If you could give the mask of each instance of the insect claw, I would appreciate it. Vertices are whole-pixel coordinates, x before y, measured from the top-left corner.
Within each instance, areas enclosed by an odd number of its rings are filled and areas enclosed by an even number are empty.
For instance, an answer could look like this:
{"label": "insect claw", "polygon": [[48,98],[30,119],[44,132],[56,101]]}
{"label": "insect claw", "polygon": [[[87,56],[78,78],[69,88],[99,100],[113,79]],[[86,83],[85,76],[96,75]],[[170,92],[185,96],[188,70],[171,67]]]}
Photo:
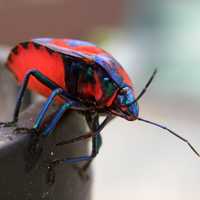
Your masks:
{"label": "insect claw", "polygon": [[73,165],[73,167],[77,172],[81,180],[86,181],[88,181],[90,177],[89,176],[87,173],[87,170],[84,170],[83,167],[80,167],[76,165]]}
{"label": "insect claw", "polygon": [[19,127],[17,128],[15,128],[14,131],[16,134],[28,134],[39,135],[39,130],[38,130],[34,128]]}

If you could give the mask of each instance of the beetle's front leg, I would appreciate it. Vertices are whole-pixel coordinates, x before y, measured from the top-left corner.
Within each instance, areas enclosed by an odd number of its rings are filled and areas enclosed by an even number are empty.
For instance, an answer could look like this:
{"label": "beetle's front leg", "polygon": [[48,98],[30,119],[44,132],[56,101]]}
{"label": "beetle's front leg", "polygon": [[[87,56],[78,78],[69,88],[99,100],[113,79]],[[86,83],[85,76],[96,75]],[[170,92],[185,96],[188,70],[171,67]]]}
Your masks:
{"label": "beetle's front leg", "polygon": [[31,70],[26,74],[24,78],[17,96],[15,108],[13,116],[13,120],[9,122],[0,122],[0,127],[8,127],[15,126],[18,120],[19,113],[22,102],[24,95],[24,94],[26,90],[31,76],[35,77],[36,79],[49,88],[49,89],[54,90],[60,87],[52,81],[47,77],[37,70],[33,69],[34,70]]}

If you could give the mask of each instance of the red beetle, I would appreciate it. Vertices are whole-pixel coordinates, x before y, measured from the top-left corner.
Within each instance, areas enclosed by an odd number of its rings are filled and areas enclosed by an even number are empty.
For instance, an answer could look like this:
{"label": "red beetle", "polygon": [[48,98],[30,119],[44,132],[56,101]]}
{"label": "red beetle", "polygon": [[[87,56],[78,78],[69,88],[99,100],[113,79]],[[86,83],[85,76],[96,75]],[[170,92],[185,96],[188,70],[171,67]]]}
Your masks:
{"label": "red beetle", "polygon": [[[62,141],[56,145],[67,144],[91,137],[93,138],[93,147],[91,155],[87,156],[82,156],[74,158],[65,158],[52,161],[52,164],[65,163],[71,163],[83,161],[88,161],[82,169],[86,169],[91,161],[97,154],[101,145],[101,137],[100,133],[107,123],[112,120],[115,116],[119,116],[131,121],[138,120],[155,125],[166,130],[188,144],[191,149],[199,156],[198,152],[194,148],[187,140],[165,127],[156,123],[138,117],[139,111],[137,102],[145,92],[152,81],[156,73],[155,71],[138,97],[135,97],[133,86],[131,81],[128,75],[119,63],[108,53],[90,42],[70,39],[39,38],[25,42],[19,43],[11,52],[8,58],[7,65],[9,69],[15,76],[21,85],[21,88],[17,100],[13,121],[1,125],[8,126],[17,123],[21,103],[24,92],[27,87],[32,90],[48,98],[44,104],[33,126],[33,130],[40,130],[41,125],[49,106],[55,99],[61,106],[49,124],[41,132],[43,136],[48,136],[54,129],[59,120],[68,109],[72,109],[80,111],[85,114],[88,124],[91,129],[91,133],[75,138],[69,141]],[[106,116],[105,120],[99,125],[99,116],[103,114]]]}

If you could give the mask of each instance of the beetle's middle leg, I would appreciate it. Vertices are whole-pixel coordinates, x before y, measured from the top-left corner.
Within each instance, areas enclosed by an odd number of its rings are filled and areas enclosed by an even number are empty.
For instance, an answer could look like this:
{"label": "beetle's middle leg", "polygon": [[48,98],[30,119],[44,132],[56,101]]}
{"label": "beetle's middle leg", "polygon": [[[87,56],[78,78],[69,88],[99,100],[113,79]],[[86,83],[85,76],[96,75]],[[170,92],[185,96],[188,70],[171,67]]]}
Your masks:
{"label": "beetle's middle leg", "polygon": [[[30,171],[39,158],[42,151],[42,147],[41,142],[43,142],[43,139],[51,134],[55,128],[57,124],[65,112],[70,109],[84,109],[84,107],[80,105],[80,103],[76,101],[67,99],[69,100],[65,102],[65,103],[61,105],[52,118],[50,122],[48,122],[44,128],[42,125],[42,123],[49,108],[57,96],[64,95],[64,93],[63,89],[60,88],[53,90],[51,94],[43,105],[41,110],[36,119],[34,125],[32,129],[28,129],[28,131],[33,133],[32,136],[29,147],[28,146],[27,158],[27,162],[26,167],[27,171]],[[19,130],[25,128],[16,128]]]}
{"label": "beetle's middle leg", "polygon": [[[37,162],[42,152],[43,147],[42,145],[44,136],[43,131],[40,126],[50,105],[51,105],[56,96],[60,95],[62,91],[61,87],[57,89],[53,90],[51,94],[43,105],[43,106],[36,120],[32,129],[26,128],[16,128],[15,131],[18,132],[24,131],[29,133],[33,133],[31,135],[31,139],[29,143],[27,153],[25,154],[26,158],[26,170],[29,171],[32,169]],[[70,101],[69,103],[64,103],[58,111],[61,117],[64,112],[71,107]],[[52,129],[56,126],[57,123],[55,124],[54,122],[54,127],[52,126],[51,125]],[[57,117],[57,121],[56,122],[58,122],[60,118]],[[56,121],[54,119],[54,117],[52,121]]]}

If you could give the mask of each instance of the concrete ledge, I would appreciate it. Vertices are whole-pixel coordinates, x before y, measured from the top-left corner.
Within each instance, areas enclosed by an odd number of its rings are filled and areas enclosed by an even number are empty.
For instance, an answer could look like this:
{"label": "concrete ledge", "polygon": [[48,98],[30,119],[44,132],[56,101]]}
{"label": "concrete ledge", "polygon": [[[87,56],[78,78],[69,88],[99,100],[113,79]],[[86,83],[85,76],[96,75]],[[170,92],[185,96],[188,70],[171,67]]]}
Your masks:
{"label": "concrete ledge", "polygon": [[[43,149],[42,154],[33,169],[29,173],[25,170],[27,163],[27,150],[30,139],[30,134],[19,134],[13,133],[14,128],[1,128],[0,131],[0,199],[5,200],[45,200],[80,200],[90,200],[91,174],[89,170],[89,180],[82,180],[75,169],[72,165],[63,165],[56,168],[56,179],[54,184],[52,185],[47,184],[46,180],[47,174],[47,166],[46,161],[56,158],[59,158],[83,155],[87,154],[87,146],[86,142],[83,142],[66,146],[59,147],[55,147],[56,143],[64,139],[69,139],[82,134],[86,132],[86,126],[84,117],[77,113],[72,111],[70,111],[63,117],[56,130],[53,134],[44,140]],[[28,108],[20,117],[18,125],[20,127],[32,127],[36,115],[40,109],[41,104],[37,105],[34,105]],[[55,107],[51,109],[51,113],[54,112],[56,108]]]}

